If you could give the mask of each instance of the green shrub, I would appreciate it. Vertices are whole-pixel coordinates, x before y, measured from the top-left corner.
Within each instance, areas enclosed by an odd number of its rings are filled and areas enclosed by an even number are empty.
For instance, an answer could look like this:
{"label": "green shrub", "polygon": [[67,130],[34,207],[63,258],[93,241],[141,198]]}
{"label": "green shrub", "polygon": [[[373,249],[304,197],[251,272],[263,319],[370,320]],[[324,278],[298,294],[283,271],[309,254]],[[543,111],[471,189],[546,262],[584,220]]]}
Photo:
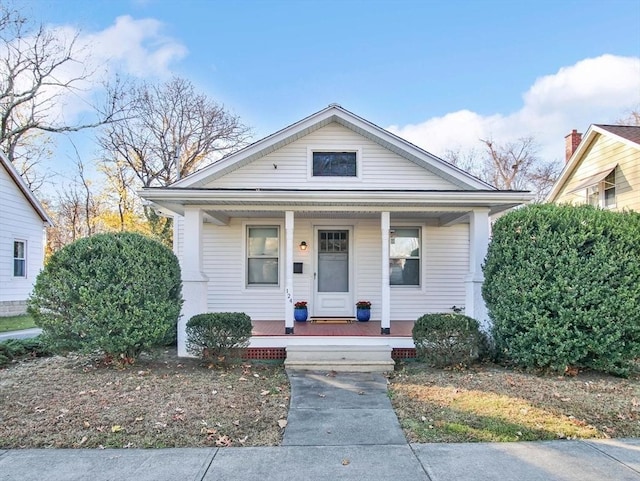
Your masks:
{"label": "green shrub", "polygon": [[231,358],[238,349],[246,347],[251,336],[252,326],[250,317],[243,313],[219,312],[221,313],[206,313],[193,316],[187,323],[186,329],[187,339],[186,347],[189,353],[207,360],[220,360],[224,362]]}
{"label": "green shrub", "polygon": [[414,324],[412,335],[416,349],[417,357],[435,367],[442,367],[461,364],[466,365],[473,363],[479,357],[483,340],[483,336],[479,330],[479,325],[477,321],[467,316],[453,313],[437,313],[423,315]]}
{"label": "green shrub", "polygon": [[640,356],[640,213],[616,213],[585,206],[534,205],[509,213],[496,221],[484,268],[485,279],[483,293],[492,321],[497,350],[502,359],[529,368],[545,368],[563,372],[567,367],[587,368],[625,375],[633,359]]}
{"label": "green shrub", "polygon": [[28,304],[28,310],[37,325],[43,328],[43,334],[48,343],[57,350],[90,352],[99,351],[122,362],[130,362],[142,352],[166,342],[176,328],[182,302],[179,264],[173,253],[157,241],[134,233],[99,234],[74,242],[53,254],[38,277]]}
{"label": "green shrub", "polygon": [[37,338],[23,339],[10,339],[6,341],[0,342],[0,366],[4,366],[14,360],[19,359],[32,357],[44,357],[52,354],[50,350],[45,346],[40,338],[36,337]]}

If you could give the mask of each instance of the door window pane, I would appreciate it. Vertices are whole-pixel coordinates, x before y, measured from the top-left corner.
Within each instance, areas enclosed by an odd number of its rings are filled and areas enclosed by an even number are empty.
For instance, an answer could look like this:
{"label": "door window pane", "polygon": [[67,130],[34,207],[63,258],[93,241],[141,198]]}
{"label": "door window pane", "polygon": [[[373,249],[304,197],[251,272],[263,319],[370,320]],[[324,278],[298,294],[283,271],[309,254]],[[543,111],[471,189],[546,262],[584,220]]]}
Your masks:
{"label": "door window pane", "polygon": [[318,231],[319,244],[318,261],[318,292],[349,292],[349,274],[348,231],[341,230],[339,231]]}

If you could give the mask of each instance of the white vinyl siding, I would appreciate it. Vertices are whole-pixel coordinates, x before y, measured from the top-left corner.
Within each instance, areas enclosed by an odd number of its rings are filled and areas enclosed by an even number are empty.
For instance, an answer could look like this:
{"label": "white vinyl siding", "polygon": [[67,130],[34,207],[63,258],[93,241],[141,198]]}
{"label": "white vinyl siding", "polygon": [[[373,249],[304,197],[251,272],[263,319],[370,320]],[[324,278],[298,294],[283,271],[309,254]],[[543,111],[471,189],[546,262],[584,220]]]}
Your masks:
{"label": "white vinyl siding", "polygon": [[[309,152],[318,148],[337,151],[352,150],[356,145],[361,156],[358,162],[358,177],[352,180],[357,183],[356,189],[390,189],[447,190],[459,190],[459,188],[424,168],[390,151],[376,143],[336,123],[332,123],[273,152],[210,183],[207,187],[234,188],[336,189],[336,177],[315,177],[310,183]],[[338,188],[343,188],[348,178],[342,178]]]}
{"label": "white vinyl siding", "polygon": [[[44,241],[45,237],[44,224],[41,218],[2,165],[0,167],[0,302],[11,301],[25,301],[31,292],[35,278],[42,268],[44,257]],[[25,243],[25,270],[26,276],[14,276],[14,241],[21,241]]]}
{"label": "white vinyl siding", "polygon": [[[451,307],[465,305],[465,280],[469,270],[468,262],[469,224],[462,224],[449,227],[422,226],[421,286],[391,290],[391,320],[414,320],[426,312],[450,312]],[[256,289],[246,286],[242,259],[245,254],[244,239],[247,226],[255,225],[255,219],[232,218],[228,226],[204,225],[203,239],[204,259],[204,271],[208,278],[208,310],[213,311],[239,311],[247,313],[254,321],[265,320],[283,320],[285,302],[282,281],[280,287],[265,289]],[[353,231],[354,299],[372,301],[371,319],[379,320],[381,316],[380,306],[381,280],[381,239],[379,219],[371,219],[331,221],[322,219],[296,218],[294,234],[294,262],[303,262],[303,274],[293,274],[293,302],[309,301],[309,313],[313,312],[313,301],[315,254],[314,226],[351,227]],[[283,233],[282,219],[260,219],[267,225],[278,225]],[[298,246],[304,240],[310,247],[305,251],[301,251]],[[280,269],[284,267],[284,257],[280,258]]]}
{"label": "white vinyl siding", "polygon": [[[623,143],[612,137],[599,134],[583,155],[578,166],[556,199],[555,203],[566,203],[581,204],[589,202],[589,193],[587,188],[572,192],[583,180],[597,174],[610,166],[617,165],[614,173],[615,177],[615,199],[611,200],[615,206],[614,210],[632,209],[640,212],[640,150]],[[605,206],[603,191],[605,187],[604,182],[598,185],[598,201],[600,206]]]}

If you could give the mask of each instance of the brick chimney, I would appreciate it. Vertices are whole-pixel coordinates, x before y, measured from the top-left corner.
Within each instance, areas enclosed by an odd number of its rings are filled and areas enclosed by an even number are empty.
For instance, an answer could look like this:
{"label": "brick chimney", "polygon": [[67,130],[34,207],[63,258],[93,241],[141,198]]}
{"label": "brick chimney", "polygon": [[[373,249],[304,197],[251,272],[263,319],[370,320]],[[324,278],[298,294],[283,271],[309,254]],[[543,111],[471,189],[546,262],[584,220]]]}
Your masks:
{"label": "brick chimney", "polygon": [[578,133],[576,129],[573,129],[571,133],[565,136],[565,162],[568,162],[580,143],[582,139],[582,133]]}

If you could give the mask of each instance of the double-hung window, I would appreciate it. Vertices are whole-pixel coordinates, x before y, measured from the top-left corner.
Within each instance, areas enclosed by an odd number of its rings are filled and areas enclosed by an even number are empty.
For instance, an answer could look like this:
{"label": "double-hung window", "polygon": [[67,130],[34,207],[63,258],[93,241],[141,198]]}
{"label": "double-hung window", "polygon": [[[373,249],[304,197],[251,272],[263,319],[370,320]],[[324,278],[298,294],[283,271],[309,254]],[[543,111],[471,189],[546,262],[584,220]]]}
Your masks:
{"label": "double-hung window", "polygon": [[280,247],[279,236],[279,227],[275,226],[247,226],[247,286],[277,286],[279,283],[279,251]]}
{"label": "double-hung window", "polygon": [[420,286],[420,254],[421,250],[420,227],[392,227],[390,234],[390,284],[401,286]]}
{"label": "double-hung window", "polygon": [[26,277],[26,242],[19,240],[15,240],[13,244],[13,277]]}

